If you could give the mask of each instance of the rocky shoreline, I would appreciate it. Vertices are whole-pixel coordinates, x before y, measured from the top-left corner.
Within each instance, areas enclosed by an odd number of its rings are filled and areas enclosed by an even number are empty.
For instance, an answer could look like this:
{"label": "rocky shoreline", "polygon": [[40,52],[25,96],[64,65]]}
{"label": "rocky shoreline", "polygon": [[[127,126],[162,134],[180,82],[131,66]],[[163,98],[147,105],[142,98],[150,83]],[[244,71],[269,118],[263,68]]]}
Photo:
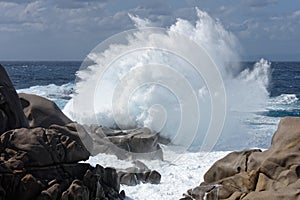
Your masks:
{"label": "rocky shoreline", "polygon": [[4,68],[0,64],[0,200],[60,199],[66,200],[77,199],[102,199],[117,200],[125,198],[125,192],[120,190],[120,184],[130,185],[132,186],[141,183],[160,184],[161,175],[157,171],[148,169],[141,162],[130,169],[117,170],[111,167],[105,168],[99,165],[93,166],[80,162],[88,159],[91,155],[101,153],[112,153],[123,159],[131,157],[137,158],[145,154],[150,155],[149,159],[162,159],[162,151],[157,141],[158,137],[146,129],[137,129],[125,131],[112,130],[94,126],[85,127],[72,121],[66,117],[54,103],[42,97],[26,94],[17,94]]}
{"label": "rocky shoreline", "polygon": [[[95,125],[81,125],[67,118],[54,103],[42,97],[26,94],[17,94],[4,68],[0,64],[0,200],[60,199],[64,200],[83,199],[97,199],[120,200],[125,199],[125,191],[120,191],[120,184],[132,186],[142,183],[159,184],[162,176],[156,171],[151,169],[136,159],[163,159],[163,153],[159,143],[160,137],[146,128],[141,128],[129,130],[115,130]],[[232,152],[212,165],[205,175],[204,180],[199,186],[189,190],[184,194],[182,199],[188,200],[199,199],[225,199],[229,200],[244,199],[300,199],[300,118],[292,117],[285,117],[280,122],[278,128],[273,137],[271,147],[265,151],[258,149],[247,150],[238,152]],[[104,168],[98,164],[94,167],[80,161],[85,161],[91,156],[99,153],[114,154],[120,159],[134,159],[134,167],[116,170],[113,166]]]}
{"label": "rocky shoreline", "polygon": [[204,181],[198,186],[189,190],[183,199],[187,200],[208,198],[209,199],[218,199],[235,200],[239,199],[248,200],[283,200],[300,199],[300,118],[296,117],[285,117],[280,122],[278,128],[273,137],[271,145],[269,149],[265,151],[261,151],[260,149],[248,150],[237,152],[232,152],[217,162],[208,170],[204,176]]}

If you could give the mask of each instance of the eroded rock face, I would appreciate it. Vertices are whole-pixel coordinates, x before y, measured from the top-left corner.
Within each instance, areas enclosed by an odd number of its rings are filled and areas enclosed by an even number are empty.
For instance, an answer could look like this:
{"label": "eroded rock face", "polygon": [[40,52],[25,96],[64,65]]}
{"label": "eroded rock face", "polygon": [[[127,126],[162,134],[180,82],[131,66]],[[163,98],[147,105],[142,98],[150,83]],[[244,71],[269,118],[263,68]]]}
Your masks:
{"label": "eroded rock face", "polygon": [[[137,153],[150,153],[155,150],[154,156],[162,156],[162,152],[157,142],[157,137],[146,129],[138,129],[126,131],[117,131],[96,129],[91,133],[86,131],[83,126],[76,123],[72,123],[59,109],[54,103],[44,98],[34,95],[20,94],[20,100],[17,94],[3,67],[0,64],[0,200],[15,200],[17,199],[28,200],[36,199],[41,200],[49,200],[58,199],[69,200],[73,199],[90,200],[95,199],[120,200],[125,198],[125,191],[120,191],[120,177],[115,169],[110,167],[106,168],[99,165],[93,167],[88,164],[77,162],[86,160],[90,157],[90,152],[100,152],[107,149],[112,152],[116,153],[115,149],[123,149],[119,147],[127,147],[130,149],[122,148],[127,151]],[[143,173],[143,182],[158,184],[160,180],[160,173],[149,170]],[[121,172],[125,175],[137,174],[131,171],[129,172]],[[94,139],[90,135],[98,135]],[[101,151],[97,148],[99,144]],[[130,157],[131,154],[124,156]]]}
{"label": "eroded rock face", "polygon": [[0,64],[0,134],[4,133],[6,131],[11,130],[17,128],[21,128],[23,127],[28,128],[29,126],[26,118],[24,114],[17,94],[14,88],[12,83],[9,78],[4,68]]}
{"label": "eroded rock face", "polygon": [[31,128],[41,127],[44,128],[48,128],[52,125],[60,125],[62,126],[72,122],[69,118],[65,116],[55,103],[49,100],[42,97],[36,95],[20,93],[19,96],[22,106],[24,112],[28,120],[29,124]]}
{"label": "eroded rock face", "polygon": [[87,133],[93,140],[93,148],[89,151],[94,155],[101,153],[105,153],[112,154],[116,155],[119,159],[126,159],[130,158],[135,159],[163,159],[163,153],[161,148],[158,142],[158,135],[153,133],[147,128],[140,128],[128,130],[115,130],[107,128],[96,126],[86,126],[78,129],[80,133],[81,132],[89,132]]}
{"label": "eroded rock face", "polygon": [[82,160],[87,160],[90,154],[82,143],[75,130],[75,124],[69,124],[69,126],[65,127],[55,125],[47,129],[40,128],[30,129],[22,128],[9,131],[1,135],[1,140],[0,145],[1,154],[4,159],[0,166],[6,166],[11,169],[21,169],[25,167],[30,167],[47,166],[62,163],[75,163]]}
{"label": "eroded rock face", "polygon": [[271,147],[267,150],[263,152],[259,150],[251,150],[231,153],[222,159],[216,162],[208,171],[204,177],[204,182],[197,187],[198,192],[189,191],[185,198],[196,199],[201,199],[199,194],[203,194],[206,192],[209,197],[209,190],[205,191],[207,187],[200,187],[204,186],[219,184],[220,186],[218,195],[218,199],[245,199],[250,200],[268,199],[272,200],[281,199],[300,199],[300,192],[299,194],[300,183],[300,118],[294,117],[285,117],[280,122],[278,128],[273,137]]}
{"label": "eroded rock face", "polygon": [[[100,166],[92,167],[88,164],[80,163],[75,163],[73,164],[65,164],[43,167],[32,167],[21,170],[1,174],[0,179],[0,186],[3,190],[0,193],[0,199],[13,200],[17,199],[28,200],[36,199],[40,200],[51,199],[80,199],[84,200],[105,199],[110,199],[115,200],[124,199],[124,194],[119,194],[119,185],[118,178],[112,179],[108,182],[106,182],[106,177],[113,177],[116,171],[111,168],[108,170]],[[99,168],[103,169],[99,172]]]}
{"label": "eroded rock face", "polygon": [[160,173],[155,170],[150,170],[145,164],[140,161],[137,160],[133,162],[136,165],[133,167],[131,167],[124,170],[118,170],[118,174],[120,182],[120,184],[122,184],[130,186],[134,186],[139,184],[142,183],[159,184],[161,180],[161,176]]}
{"label": "eroded rock face", "polygon": [[30,129],[24,128],[8,131],[0,136],[0,199],[14,200],[15,199],[29,200],[36,199],[81,199],[86,200],[97,199],[124,199],[124,192],[119,194],[120,185],[117,171],[113,168],[104,168],[99,165],[93,167],[88,164],[78,163],[78,161],[87,160],[90,154],[82,143],[76,131],[77,124],[73,123],[65,126],[52,125],[49,129],[39,128]]}
{"label": "eroded rock face", "polygon": [[[157,134],[153,134],[148,128],[140,128],[128,130],[115,130],[95,125],[84,125],[84,126],[77,124],[76,129],[85,146],[93,155],[97,155],[99,153],[104,153],[113,154],[122,159],[126,159],[130,158],[137,159],[141,158],[146,159],[163,159],[163,153],[158,143],[159,138]],[[72,121],[66,117],[53,102],[42,97],[35,95],[25,94],[21,93],[19,95],[23,108],[25,114],[29,122],[31,128],[39,127],[48,128],[54,124],[62,126],[68,126],[66,125]]]}

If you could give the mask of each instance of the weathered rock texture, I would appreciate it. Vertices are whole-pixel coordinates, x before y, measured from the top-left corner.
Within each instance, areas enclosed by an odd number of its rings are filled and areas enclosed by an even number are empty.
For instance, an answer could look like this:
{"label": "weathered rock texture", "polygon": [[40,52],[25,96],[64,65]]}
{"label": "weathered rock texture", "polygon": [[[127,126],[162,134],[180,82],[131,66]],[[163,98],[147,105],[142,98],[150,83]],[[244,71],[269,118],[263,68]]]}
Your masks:
{"label": "weathered rock texture", "polygon": [[12,129],[26,127],[24,128],[29,127],[26,117],[24,115],[18,96],[4,68],[0,65],[0,134],[4,133],[4,132]]}
{"label": "weathered rock texture", "polygon": [[18,96],[4,68],[0,64],[0,200],[50,200],[54,199],[71,200],[80,199],[84,200],[99,199],[124,199],[125,193],[123,192],[119,193],[120,186],[117,171],[113,168],[104,168],[98,165],[95,168],[87,164],[77,162],[89,159],[90,154],[82,142],[81,138],[89,139],[88,135],[79,137],[77,130],[78,124],[74,123],[66,124],[72,122],[65,117],[55,104],[41,97],[33,95],[21,95],[22,103],[32,129],[29,129],[29,124],[25,116]]}
{"label": "weathered rock texture", "polygon": [[25,114],[28,120],[30,127],[33,128],[40,127],[45,128],[49,128],[52,124],[60,125],[62,126],[72,122],[69,118],[67,118],[54,102],[51,101],[42,97],[36,95],[20,93],[19,95],[22,106]]}
{"label": "weathered rock texture", "polygon": [[250,200],[263,200],[268,199],[273,200],[296,199],[300,199],[300,118],[292,117],[286,117],[281,120],[277,130],[272,139],[271,147],[267,150],[263,152],[259,150],[251,150],[231,153],[222,159],[216,162],[208,171],[204,177],[204,182],[197,187],[188,191],[188,193],[184,199],[202,199],[207,191],[207,199],[212,199],[212,193],[210,193],[208,187],[202,187],[216,184],[220,185],[218,196],[218,199],[224,199],[233,200],[237,199]]}
{"label": "weathered rock texture", "polygon": [[[95,125],[83,126],[78,124],[73,126],[75,132],[75,128],[83,142],[83,143],[93,155],[100,153],[105,153],[117,155],[121,159],[133,158],[136,159],[140,158],[147,159],[162,159],[163,156],[162,151],[158,143],[158,135],[152,133],[148,128],[140,128],[129,130],[115,130]],[[73,121],[67,118],[54,102],[39,96],[35,95],[21,93],[19,95],[22,106],[31,128],[41,127],[44,128],[48,128],[52,125],[56,125],[65,126]]]}
{"label": "weathered rock texture", "polygon": [[131,153],[162,157],[162,152],[157,142],[157,136],[146,129],[137,129],[126,131],[119,131],[91,126],[87,129],[67,118],[54,103],[44,98],[34,95],[22,94],[18,96],[12,84],[3,67],[0,64],[0,200],[54,200],[58,199],[65,200],[116,200],[125,198],[125,191],[119,193],[121,180],[122,184],[133,185],[132,181],[128,177],[139,178],[134,183],[148,183],[159,184],[161,176],[158,172],[140,168],[128,169],[118,172],[113,168],[104,168],[97,164],[95,168],[87,164],[77,162],[87,160],[91,152],[98,153],[109,152],[113,153],[126,152],[118,155],[124,158],[133,157]]}
{"label": "weathered rock texture", "polygon": [[128,168],[124,170],[118,170],[118,172],[120,183],[125,185],[132,186],[139,185],[137,184],[144,183],[159,184],[161,179],[161,176],[157,171],[153,170],[153,171],[148,168],[145,164],[140,161],[136,160],[135,162],[134,160],[135,167]]}
{"label": "weathered rock texture", "polygon": [[1,154],[0,159],[0,199],[20,199],[24,200],[39,199],[82,199],[86,200],[91,199],[122,199],[122,195],[119,194],[120,187],[118,174],[114,168],[104,168],[98,165],[94,168],[88,164],[78,163],[78,161],[87,160],[90,155],[82,143],[76,131],[76,124],[73,123],[66,126],[53,125],[48,129],[39,128],[31,129],[22,128],[9,131],[0,136],[0,150]]}
{"label": "weathered rock texture", "polygon": [[[129,158],[136,159],[163,159],[163,153],[161,148],[158,142],[158,135],[153,133],[147,128],[140,128],[128,130],[115,130],[107,128],[96,126],[87,126],[77,129],[84,135],[88,135],[92,138],[93,144],[93,148],[88,150],[94,155],[101,153],[105,153],[112,154],[116,155],[119,159],[125,159]],[[90,142],[88,139],[84,141]],[[91,146],[90,144],[85,146]]]}

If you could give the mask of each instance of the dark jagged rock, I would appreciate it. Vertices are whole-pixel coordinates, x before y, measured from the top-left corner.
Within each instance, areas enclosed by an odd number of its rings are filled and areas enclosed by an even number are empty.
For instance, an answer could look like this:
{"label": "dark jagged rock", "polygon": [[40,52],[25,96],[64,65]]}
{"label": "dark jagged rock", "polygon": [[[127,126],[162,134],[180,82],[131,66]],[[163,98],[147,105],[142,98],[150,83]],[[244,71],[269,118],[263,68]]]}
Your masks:
{"label": "dark jagged rock", "polygon": [[104,168],[98,165],[95,168],[87,164],[76,162],[88,159],[90,154],[82,143],[76,129],[77,124],[73,123],[64,126],[53,125],[47,129],[40,128],[28,129],[24,128],[8,131],[0,136],[0,199],[14,200],[15,199],[29,200],[36,199],[82,199],[86,200],[95,199],[123,199],[125,193],[119,194],[120,185],[116,170],[112,168]]}
{"label": "dark jagged rock", "polygon": [[163,153],[161,148],[158,143],[158,135],[153,133],[147,128],[140,128],[128,130],[115,130],[107,128],[96,126],[85,126],[80,132],[86,131],[89,136],[93,139],[93,150],[91,150],[92,154],[95,155],[99,153],[105,153],[112,154],[116,155],[119,159],[128,159],[126,158],[139,159],[141,158],[146,159],[163,159]]}
{"label": "dark jagged rock", "polygon": [[[63,164],[51,166],[39,167],[32,167],[20,170],[15,170],[9,173],[4,173],[0,175],[0,184],[4,192],[0,194],[0,199],[14,200],[17,199],[27,200],[38,199],[80,199],[80,197],[85,200],[99,199],[123,199],[117,190],[109,184],[104,181],[111,171],[104,168],[103,173],[98,173],[96,169],[88,164],[80,163],[75,163],[73,164]],[[116,186],[118,183],[118,179],[112,179],[111,182],[115,182]],[[113,174],[116,174],[115,170]]]}
{"label": "dark jagged rock", "polygon": [[93,167],[85,163],[77,163],[88,159],[91,152],[112,152],[124,158],[141,156],[143,158],[162,158],[162,151],[157,142],[158,138],[156,134],[152,134],[149,129],[143,128],[131,130],[120,131],[90,126],[87,132],[85,127],[73,122],[65,116],[53,102],[42,97],[26,94],[17,95],[4,69],[0,64],[0,200],[12,200],[16,199],[29,200],[35,199],[44,200],[60,199],[65,200],[79,199],[86,200],[99,199],[120,200],[125,198],[125,191],[120,191],[120,182],[130,184],[123,175],[128,176],[132,175],[137,176],[139,182],[156,184],[160,182],[161,176],[157,171],[148,169],[143,163],[136,161],[136,168],[129,169],[120,176],[114,168],[99,166]]}
{"label": "dark jagged rock", "polygon": [[204,182],[194,189],[189,191],[185,198],[196,199],[201,199],[206,192],[207,199],[213,196],[207,186],[220,185],[218,196],[218,199],[230,199],[257,200],[268,199],[272,200],[281,199],[300,199],[300,192],[299,194],[300,185],[300,118],[294,117],[286,117],[281,120],[277,130],[272,139],[272,143],[269,149],[262,152],[259,150],[251,150],[231,153],[222,159],[216,162],[208,171],[204,177]]}
{"label": "dark jagged rock", "polygon": [[89,199],[89,192],[88,188],[79,180],[77,179],[73,181],[67,190],[62,193],[61,200],[78,199]]}
{"label": "dark jagged rock", "polygon": [[62,126],[72,122],[69,118],[65,116],[55,103],[45,98],[36,95],[20,93],[19,95],[23,110],[29,122],[30,127],[33,128],[39,127],[48,128],[52,125],[57,124],[55,125],[60,125]]}
{"label": "dark jagged rock", "polygon": [[120,180],[120,184],[122,184],[130,186],[134,186],[139,184],[142,183],[159,184],[161,179],[161,177],[160,173],[154,170],[153,171],[148,168],[145,164],[140,161],[136,160],[135,162],[134,160],[135,167],[131,167],[124,170],[120,170],[118,171],[118,175]]}
{"label": "dark jagged rock", "polygon": [[28,128],[29,126],[26,118],[24,115],[18,96],[14,88],[12,83],[9,78],[4,68],[0,64],[0,134],[4,133],[6,131],[18,128],[23,128],[21,127]]}

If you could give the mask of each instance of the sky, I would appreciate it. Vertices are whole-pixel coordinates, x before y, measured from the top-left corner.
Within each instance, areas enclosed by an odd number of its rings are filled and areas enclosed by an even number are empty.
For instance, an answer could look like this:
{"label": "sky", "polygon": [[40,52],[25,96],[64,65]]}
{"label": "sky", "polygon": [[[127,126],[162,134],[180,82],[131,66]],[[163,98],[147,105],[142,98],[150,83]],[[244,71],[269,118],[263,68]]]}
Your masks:
{"label": "sky", "polygon": [[274,61],[300,61],[300,1],[296,0],[164,0],[86,0],[28,0],[0,0],[0,60],[83,60],[90,51],[99,43],[114,34],[134,28],[134,24],[128,14],[148,19],[160,27],[168,27],[179,18],[190,20],[195,20],[196,16],[195,7],[205,11],[221,22],[226,29],[236,35],[243,49],[242,60],[256,60],[262,57]]}

